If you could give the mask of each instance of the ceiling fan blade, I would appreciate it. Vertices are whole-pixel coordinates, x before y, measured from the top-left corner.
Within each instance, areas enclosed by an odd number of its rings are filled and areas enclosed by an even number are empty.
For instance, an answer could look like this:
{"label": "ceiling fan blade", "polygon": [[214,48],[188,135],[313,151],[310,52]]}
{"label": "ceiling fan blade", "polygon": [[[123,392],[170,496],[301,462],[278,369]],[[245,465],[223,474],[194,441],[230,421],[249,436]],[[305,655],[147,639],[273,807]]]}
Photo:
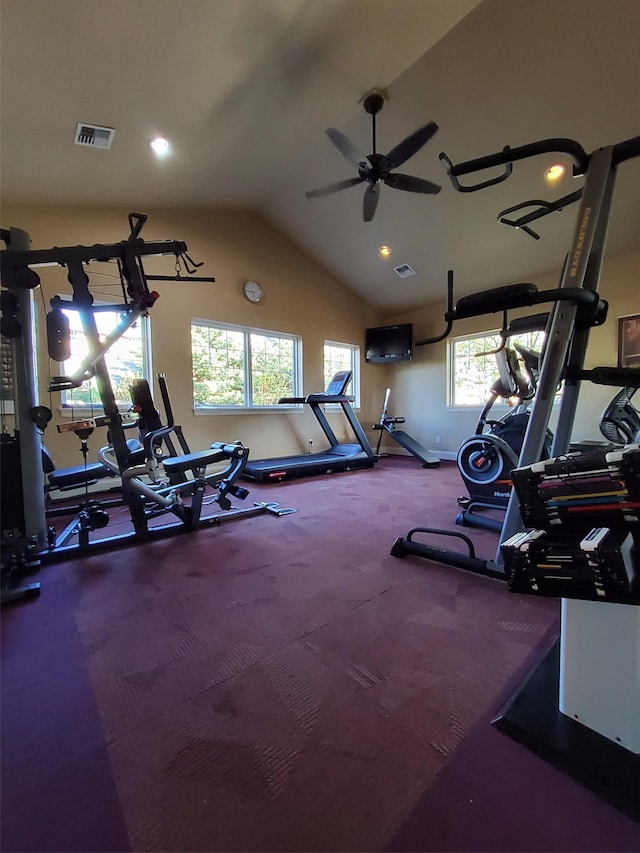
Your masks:
{"label": "ceiling fan blade", "polygon": [[387,154],[387,158],[390,164],[390,168],[396,168],[402,164],[411,157],[423,146],[431,139],[438,129],[438,125],[434,122],[430,122],[417,130],[397,145]]}
{"label": "ceiling fan blade", "polygon": [[394,173],[387,176],[384,183],[392,188],[416,193],[437,194],[442,190],[441,186],[425,179],[399,173]]}
{"label": "ceiling fan blade", "polygon": [[358,169],[368,169],[370,164],[366,157],[360,154],[360,153],[346,136],[338,130],[334,128],[328,128],[325,132],[334,145],[353,166]]}
{"label": "ceiling fan blade", "polygon": [[363,203],[363,217],[365,222],[368,222],[372,220],[378,204],[380,190],[378,183],[368,185],[365,191]]}
{"label": "ceiling fan blade", "polygon": [[306,198],[320,197],[354,186],[359,183],[362,183],[365,179],[360,177],[343,180],[329,185],[325,187],[305,192]]}

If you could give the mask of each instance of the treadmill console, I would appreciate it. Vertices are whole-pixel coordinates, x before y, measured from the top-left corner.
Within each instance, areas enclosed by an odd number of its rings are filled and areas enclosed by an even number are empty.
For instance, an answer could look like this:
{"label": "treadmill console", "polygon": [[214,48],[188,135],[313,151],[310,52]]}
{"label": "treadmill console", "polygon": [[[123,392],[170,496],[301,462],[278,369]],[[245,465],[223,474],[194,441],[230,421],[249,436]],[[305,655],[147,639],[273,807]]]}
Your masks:
{"label": "treadmill console", "polygon": [[325,392],[326,396],[340,396],[345,394],[352,377],[352,370],[344,370],[336,373],[329,383]]}

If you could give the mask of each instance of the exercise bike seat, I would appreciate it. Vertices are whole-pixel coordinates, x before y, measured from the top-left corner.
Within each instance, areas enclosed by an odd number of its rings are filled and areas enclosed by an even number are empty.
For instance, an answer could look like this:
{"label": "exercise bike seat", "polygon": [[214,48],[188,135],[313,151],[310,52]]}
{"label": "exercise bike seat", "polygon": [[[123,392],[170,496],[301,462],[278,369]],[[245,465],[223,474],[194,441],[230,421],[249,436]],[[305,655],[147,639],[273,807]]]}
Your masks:
{"label": "exercise bike seat", "polygon": [[521,372],[517,354],[513,349],[506,347],[496,353],[496,360],[500,377],[491,388],[493,394],[504,398],[517,397],[523,400],[530,399],[535,392],[535,387]]}

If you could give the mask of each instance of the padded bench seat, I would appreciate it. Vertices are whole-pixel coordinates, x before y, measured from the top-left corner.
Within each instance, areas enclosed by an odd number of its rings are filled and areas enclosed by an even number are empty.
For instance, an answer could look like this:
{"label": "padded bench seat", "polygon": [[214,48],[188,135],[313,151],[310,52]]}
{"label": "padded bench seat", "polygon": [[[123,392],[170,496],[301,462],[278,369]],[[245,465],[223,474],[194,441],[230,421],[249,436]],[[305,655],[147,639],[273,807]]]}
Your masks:
{"label": "padded bench seat", "polygon": [[49,484],[53,487],[59,489],[66,489],[83,486],[89,484],[106,477],[113,476],[112,472],[99,462],[93,462],[86,465],[76,466],[50,472],[48,475]]}
{"label": "padded bench seat", "polygon": [[237,459],[242,457],[247,451],[243,445],[216,443],[206,450],[163,459],[163,466],[167,474],[182,473],[186,471],[205,467],[225,459]]}
{"label": "padded bench seat", "polygon": [[[88,463],[85,465],[73,466],[62,469],[56,469],[52,457],[44,445],[42,451],[43,470],[47,477],[50,489],[57,489],[61,490],[82,487],[86,485],[90,485],[103,478],[116,476],[114,472],[98,461]],[[145,452],[144,447],[138,439],[128,439],[126,443],[129,451],[132,455],[130,460],[131,464],[143,463],[145,459]]]}

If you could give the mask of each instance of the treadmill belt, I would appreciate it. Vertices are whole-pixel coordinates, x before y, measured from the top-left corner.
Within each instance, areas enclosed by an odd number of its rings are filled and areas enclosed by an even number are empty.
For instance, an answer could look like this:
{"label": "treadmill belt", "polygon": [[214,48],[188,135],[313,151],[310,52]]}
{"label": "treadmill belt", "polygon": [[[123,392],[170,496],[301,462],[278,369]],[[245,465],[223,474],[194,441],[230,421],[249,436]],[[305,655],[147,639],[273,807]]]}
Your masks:
{"label": "treadmill belt", "polygon": [[347,456],[328,452],[285,457],[248,461],[242,473],[241,478],[262,482],[274,481],[346,470],[373,466],[377,457],[370,457],[363,453],[352,456]]}

